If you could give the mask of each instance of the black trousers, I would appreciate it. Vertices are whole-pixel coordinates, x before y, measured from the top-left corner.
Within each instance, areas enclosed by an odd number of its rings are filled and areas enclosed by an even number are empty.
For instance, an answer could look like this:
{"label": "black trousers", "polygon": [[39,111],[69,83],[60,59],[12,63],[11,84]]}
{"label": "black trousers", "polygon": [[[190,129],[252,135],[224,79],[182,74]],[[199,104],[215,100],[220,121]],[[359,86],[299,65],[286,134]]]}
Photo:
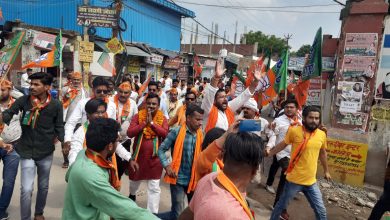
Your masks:
{"label": "black trousers", "polygon": [[380,220],[383,215],[386,211],[390,211],[390,180],[386,180],[384,185],[384,189],[383,193],[378,201],[374,207],[368,219],[369,220]]}
{"label": "black trousers", "polygon": [[269,186],[272,186],[277,172],[279,168],[279,164],[275,155],[273,157],[273,161],[270,167],[267,180],[266,184]]}
{"label": "black trousers", "polygon": [[281,196],[283,192],[286,181],[286,177],[285,173],[288,167],[290,159],[289,157],[285,157],[281,159],[278,162],[279,165],[282,169],[279,182],[276,193],[275,201],[274,202],[274,206],[275,206]]}
{"label": "black trousers", "polygon": [[[116,156],[118,172],[118,177],[120,180],[122,176],[128,168],[129,164],[129,162],[124,160],[117,155]],[[127,150],[130,151],[131,141],[131,139],[129,139],[122,143],[123,147]]]}

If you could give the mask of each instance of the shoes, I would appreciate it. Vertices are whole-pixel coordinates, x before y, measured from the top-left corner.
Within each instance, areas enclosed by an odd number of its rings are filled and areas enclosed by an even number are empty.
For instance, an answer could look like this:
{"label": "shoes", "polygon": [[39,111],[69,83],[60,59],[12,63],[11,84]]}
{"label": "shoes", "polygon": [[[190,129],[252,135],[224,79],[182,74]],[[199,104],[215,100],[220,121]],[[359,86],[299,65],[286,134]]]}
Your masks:
{"label": "shoes", "polygon": [[136,195],[131,195],[130,193],[129,198],[135,202],[136,202]]}
{"label": "shoes", "polygon": [[5,214],[0,215],[0,220],[8,220],[9,218],[9,216],[7,212],[3,213]]}
{"label": "shoes", "polygon": [[280,216],[280,220],[288,220],[289,218],[289,213],[288,215],[287,211],[283,211],[281,215]]}
{"label": "shoes", "polygon": [[67,169],[69,167],[69,163],[65,162],[64,162],[62,166],[62,168]]}
{"label": "shoes", "polygon": [[275,194],[275,191],[273,187],[271,186],[266,185],[266,187],[265,187],[267,191],[271,193],[271,194]]}
{"label": "shoes", "polygon": [[35,215],[34,220],[45,220],[45,217],[42,215]]}

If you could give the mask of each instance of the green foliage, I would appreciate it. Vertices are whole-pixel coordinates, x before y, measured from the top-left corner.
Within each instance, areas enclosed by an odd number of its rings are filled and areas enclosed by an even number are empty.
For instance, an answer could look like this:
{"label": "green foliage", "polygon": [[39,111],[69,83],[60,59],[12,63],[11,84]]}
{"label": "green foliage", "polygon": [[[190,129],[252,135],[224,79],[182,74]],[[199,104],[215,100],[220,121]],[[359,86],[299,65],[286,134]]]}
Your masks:
{"label": "green foliage", "polygon": [[310,49],[311,45],[307,44],[303,45],[297,50],[299,51],[293,52],[291,55],[292,57],[293,55],[294,52],[294,55],[296,57],[305,57],[305,54],[309,54],[310,53]]}
{"label": "green foliage", "polygon": [[274,35],[267,35],[259,31],[255,32],[251,31],[249,33],[245,34],[247,44],[255,44],[255,42],[258,42],[258,53],[265,53],[267,50],[272,52],[273,55],[277,54],[280,55],[283,51],[287,49],[287,42],[282,38],[277,37]]}

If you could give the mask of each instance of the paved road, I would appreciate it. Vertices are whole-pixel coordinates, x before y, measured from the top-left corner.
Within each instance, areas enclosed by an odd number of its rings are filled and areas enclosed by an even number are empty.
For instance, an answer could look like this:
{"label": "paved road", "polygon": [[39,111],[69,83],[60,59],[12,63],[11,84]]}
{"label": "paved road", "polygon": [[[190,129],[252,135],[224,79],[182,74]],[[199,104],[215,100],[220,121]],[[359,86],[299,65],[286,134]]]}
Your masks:
{"label": "paved road", "polygon": [[[64,202],[64,193],[66,189],[66,184],[64,178],[67,170],[62,168],[61,169],[62,161],[62,154],[58,145],[54,154],[54,159],[51,171],[50,184],[48,197],[44,215],[49,220],[57,220],[61,219],[61,215]],[[20,193],[20,169],[16,180],[14,194],[8,211],[10,215],[10,220],[15,220],[20,219],[19,209]],[[170,199],[169,186],[162,182],[161,186],[162,190],[160,204],[160,212],[168,211],[170,208]],[[266,219],[270,212],[264,208],[261,204],[252,200],[251,203],[256,213],[256,219]],[[137,202],[139,206],[146,208],[146,184],[142,183],[138,193]],[[127,177],[123,175],[121,192],[125,195],[129,195],[129,181]],[[37,189],[35,184],[32,207],[35,207],[35,198]],[[1,162],[0,170],[4,169]]]}

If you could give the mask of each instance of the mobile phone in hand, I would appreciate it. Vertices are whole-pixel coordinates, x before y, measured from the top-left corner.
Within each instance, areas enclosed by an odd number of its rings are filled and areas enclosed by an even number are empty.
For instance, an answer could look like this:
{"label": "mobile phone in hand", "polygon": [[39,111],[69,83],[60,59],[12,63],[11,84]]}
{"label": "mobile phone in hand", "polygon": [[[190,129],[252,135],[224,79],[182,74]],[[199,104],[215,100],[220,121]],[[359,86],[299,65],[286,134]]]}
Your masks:
{"label": "mobile phone in hand", "polygon": [[261,131],[261,121],[259,120],[254,120],[248,119],[250,120],[242,120],[239,124],[239,131],[242,132],[260,131]]}

